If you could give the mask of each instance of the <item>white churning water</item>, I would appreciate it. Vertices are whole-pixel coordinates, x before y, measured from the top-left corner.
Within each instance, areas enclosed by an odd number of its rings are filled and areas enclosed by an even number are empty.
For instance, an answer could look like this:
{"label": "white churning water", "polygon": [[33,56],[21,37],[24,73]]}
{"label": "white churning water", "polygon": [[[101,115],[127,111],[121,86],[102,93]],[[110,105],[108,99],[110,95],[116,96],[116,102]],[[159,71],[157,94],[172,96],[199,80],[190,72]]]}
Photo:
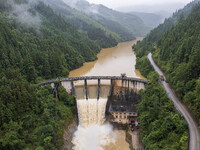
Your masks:
{"label": "white churning water", "polygon": [[115,142],[116,135],[115,134],[112,129],[112,126],[108,124],[104,124],[105,118],[105,112],[107,100],[108,99],[102,98],[98,100],[97,99],[79,100],[78,99],[77,103],[79,118],[79,124],[78,129],[75,133],[72,142],[75,146],[72,148],[75,150],[103,150],[103,147],[111,143]]}
{"label": "white churning water", "polygon": [[75,88],[79,95],[77,102],[78,113],[79,121],[79,125],[77,130],[74,134],[74,138],[73,138],[72,142],[75,146],[72,148],[75,150],[103,150],[103,147],[111,143],[115,142],[116,135],[113,131],[112,126],[109,124],[104,124],[105,118],[105,114],[107,101],[107,97],[109,93],[109,85],[103,85],[105,86],[101,86],[100,95],[101,98],[98,100],[93,98],[98,96],[97,95],[97,87],[93,86],[88,86],[88,93],[92,93],[94,94],[89,94],[89,98],[87,101],[84,97],[84,87],[81,87]]}
{"label": "white churning water", "polygon": [[[79,125],[76,132],[74,133],[74,137],[72,141],[74,145],[73,149],[76,150],[121,150],[121,149],[125,150],[129,150],[129,146],[125,139],[125,133],[118,131],[113,131],[111,124],[105,124],[105,114],[106,108],[107,98],[109,91],[109,85],[105,86],[101,86],[103,81],[101,81],[100,96],[99,100],[96,99],[97,95],[97,81],[93,81],[93,87],[88,86],[88,95],[89,99],[87,101],[85,98],[85,91],[84,87],[84,83],[81,84],[75,83],[75,87],[77,103],[79,121]],[[139,72],[135,72],[136,57],[132,50],[132,45],[137,41],[133,41],[129,42],[125,42],[119,44],[115,47],[107,49],[103,49],[98,55],[98,60],[90,63],[85,63],[83,67],[70,72],[70,77],[85,76],[118,76],[122,73],[126,73],[127,76],[132,77],[141,77]]]}

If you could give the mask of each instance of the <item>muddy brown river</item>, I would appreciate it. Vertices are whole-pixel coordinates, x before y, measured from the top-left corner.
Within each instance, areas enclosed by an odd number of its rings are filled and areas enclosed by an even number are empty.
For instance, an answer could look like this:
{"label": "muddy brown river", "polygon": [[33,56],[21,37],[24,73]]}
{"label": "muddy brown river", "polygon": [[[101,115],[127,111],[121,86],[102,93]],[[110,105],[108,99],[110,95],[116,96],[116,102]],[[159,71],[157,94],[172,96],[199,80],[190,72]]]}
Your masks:
{"label": "muddy brown river", "polygon": [[[118,76],[122,73],[127,73],[125,74],[129,77],[134,77],[143,78],[140,73],[139,71],[135,70],[136,58],[136,57],[133,50],[132,51],[132,46],[135,42],[136,44],[136,40],[134,41],[120,43],[116,46],[111,48],[102,49],[98,55],[97,54],[98,59],[96,61],[84,63],[85,64],[81,67],[70,72],[69,77],[88,76]],[[140,38],[136,39],[139,40]]]}
{"label": "muddy brown river", "polygon": [[[81,67],[70,72],[69,77],[90,76],[120,76],[121,73],[125,73],[129,77],[133,77],[145,79],[143,78],[145,77],[141,76],[140,72],[135,69],[136,59],[135,53],[132,49],[133,43],[134,45],[137,41],[137,40],[141,40],[141,38],[136,38],[138,39],[133,41],[119,43],[117,46],[110,48],[106,48],[101,50],[99,54],[97,55],[98,59],[95,61],[86,63]],[[121,130],[120,131],[116,130],[111,134],[116,135],[112,138],[114,138],[113,142],[111,142],[107,145],[104,144],[101,148],[96,148],[98,149],[113,150],[129,150],[129,145],[125,140],[125,131]],[[74,140],[80,141],[84,140],[85,136],[81,137],[82,139],[83,140],[79,140],[80,136],[81,136],[82,132],[77,132],[79,138],[75,138]],[[78,85],[78,83],[76,88],[77,92],[80,91]],[[73,148],[77,150],[81,148]],[[79,96],[84,97],[81,94]],[[87,150],[90,148],[86,148]],[[104,142],[106,142],[105,139]],[[81,146],[82,147],[86,145]]]}

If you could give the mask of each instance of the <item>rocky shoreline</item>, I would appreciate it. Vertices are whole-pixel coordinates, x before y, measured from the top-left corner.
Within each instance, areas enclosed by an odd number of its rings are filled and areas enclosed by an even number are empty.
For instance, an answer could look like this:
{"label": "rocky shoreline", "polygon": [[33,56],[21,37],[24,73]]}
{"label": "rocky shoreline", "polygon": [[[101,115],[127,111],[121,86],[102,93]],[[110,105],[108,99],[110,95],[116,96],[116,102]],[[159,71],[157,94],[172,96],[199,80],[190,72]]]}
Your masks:
{"label": "rocky shoreline", "polygon": [[61,150],[72,150],[73,145],[74,146],[72,142],[74,132],[77,130],[78,122],[77,115],[74,115],[74,119],[72,121],[68,126],[67,124],[64,131],[64,135],[63,138],[64,144]]}

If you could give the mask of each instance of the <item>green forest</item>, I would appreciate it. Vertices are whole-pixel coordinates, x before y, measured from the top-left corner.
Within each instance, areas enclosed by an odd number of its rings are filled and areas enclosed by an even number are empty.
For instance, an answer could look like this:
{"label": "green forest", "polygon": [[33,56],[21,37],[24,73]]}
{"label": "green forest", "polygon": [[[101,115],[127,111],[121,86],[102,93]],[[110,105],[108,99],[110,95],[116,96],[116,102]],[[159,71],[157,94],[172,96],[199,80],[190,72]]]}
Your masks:
{"label": "green forest", "polygon": [[[142,130],[142,140],[146,149],[187,149],[187,126],[186,124],[177,113],[171,102],[170,103],[160,84],[157,83],[158,75],[152,72],[152,68],[147,58],[147,53],[152,52],[156,62],[166,74],[167,80],[184,103],[192,112],[198,122],[200,122],[200,56],[200,4],[197,3],[192,6],[194,6],[186,17],[183,12],[188,12],[188,7],[176,13],[173,17],[168,19],[164,23],[153,30],[151,32],[144,40],[139,42],[134,46],[137,56],[137,64],[136,66],[149,81],[150,84],[147,87],[145,91],[141,92],[142,100],[139,106],[140,118]],[[178,18],[177,23],[169,23],[169,20],[176,18]],[[163,128],[158,129],[156,125]],[[168,134],[161,134],[166,133]]]}
{"label": "green forest", "polygon": [[[70,96],[63,87],[59,87],[58,92],[58,99],[54,98],[51,87],[40,88],[37,84],[44,80],[59,77],[67,77],[70,70],[80,67],[85,61],[91,61],[96,59],[96,55],[102,47],[108,47],[116,45],[118,41],[108,34],[106,36],[99,31],[90,30],[90,37],[80,32],[72,25],[66,17],[56,12],[49,6],[41,2],[36,2],[32,3],[27,0],[14,0],[12,4],[10,0],[0,0],[0,86],[0,149],[8,150],[35,149],[39,150],[46,149],[60,149],[63,144],[64,127],[72,121],[75,108],[74,96]],[[98,35],[97,39],[91,38],[96,36]],[[23,9],[23,13],[19,14]],[[26,14],[25,17],[21,15]]]}
{"label": "green forest", "polygon": [[[70,7],[66,1],[65,2],[61,0],[40,0],[42,1],[49,5],[54,11],[64,16],[75,29],[85,36],[94,41],[99,45],[104,48],[108,47],[112,47],[112,46],[117,44],[117,42],[131,40],[135,39],[135,36],[134,36],[126,31],[122,26],[118,26],[118,24],[108,19],[108,20],[101,20],[104,25],[100,24],[100,22],[95,20],[91,18],[85,14],[79,9],[75,9]],[[109,23],[110,28],[107,27],[105,23],[108,21]],[[83,5],[80,6],[83,7]]]}
{"label": "green forest", "polygon": [[[121,24],[116,24],[111,20],[104,20],[105,26],[75,10],[69,9],[61,3],[52,8],[52,5],[58,1],[47,5],[44,0],[41,2],[38,0],[0,0],[0,109],[0,149],[7,150],[19,150],[24,149],[29,150],[60,149],[63,144],[63,139],[64,129],[73,119],[76,107],[74,96],[68,94],[61,85],[58,89],[58,99],[52,95],[52,88],[48,86],[42,88],[37,85],[44,80],[69,76],[69,71],[80,67],[85,62],[96,60],[96,54],[103,48],[114,46],[120,41],[124,41],[135,37],[126,30],[122,30]],[[200,121],[200,48],[200,4],[196,5],[192,10],[191,5],[181,11],[176,12],[172,18],[166,19],[165,23],[152,31],[142,42],[138,42],[134,47],[137,54],[137,67],[148,80],[149,83],[145,91],[141,91],[142,99],[138,108],[142,130],[142,140],[146,149],[187,149],[188,134],[187,125],[181,116],[177,112],[157,81],[158,75],[153,70],[146,56],[149,52],[153,52],[153,57],[166,74],[169,83],[171,84],[185,104],[191,109],[198,121]],[[111,27],[113,31],[107,29]]]}
{"label": "green forest", "polygon": [[5,72],[0,74],[0,84],[1,82],[0,91],[1,95],[0,96],[0,149],[10,150],[23,149],[35,149],[39,150],[48,149],[58,149],[64,144],[62,139],[65,125],[69,123],[73,117],[73,111],[75,107],[74,98],[73,96],[68,95],[64,88],[60,87],[58,91],[59,99],[55,99],[51,93],[52,89],[51,87],[39,88],[35,85],[33,85],[28,82],[21,76],[19,71],[14,71],[13,69],[9,69]]}
{"label": "green forest", "polygon": [[153,69],[146,56],[142,58],[138,58],[137,64],[137,68],[141,70],[141,73],[147,77],[148,83],[144,91],[140,91],[141,101],[139,102],[138,107],[139,119],[142,132],[142,142],[145,149],[160,150],[160,149],[165,150],[173,149],[174,150],[186,150],[188,146],[188,129],[187,122],[183,118],[177,111],[174,106],[172,101],[168,98],[162,86],[158,81],[159,80],[159,76]]}
{"label": "green forest", "polygon": [[169,30],[165,32],[159,33],[160,34],[159,38],[155,42],[151,41],[149,37],[154,37],[151,34],[141,42],[134,46],[137,52],[139,58],[141,58],[149,52],[153,52],[153,56],[157,64],[160,66],[167,76],[167,80],[173,87],[179,96],[183,101],[192,111],[196,118],[196,119],[200,120],[200,111],[199,107],[200,101],[200,94],[199,90],[200,84],[200,25],[199,27],[200,21],[200,4],[196,4],[193,9],[190,15],[186,18],[182,15],[180,15],[179,22],[178,24],[174,26]]}

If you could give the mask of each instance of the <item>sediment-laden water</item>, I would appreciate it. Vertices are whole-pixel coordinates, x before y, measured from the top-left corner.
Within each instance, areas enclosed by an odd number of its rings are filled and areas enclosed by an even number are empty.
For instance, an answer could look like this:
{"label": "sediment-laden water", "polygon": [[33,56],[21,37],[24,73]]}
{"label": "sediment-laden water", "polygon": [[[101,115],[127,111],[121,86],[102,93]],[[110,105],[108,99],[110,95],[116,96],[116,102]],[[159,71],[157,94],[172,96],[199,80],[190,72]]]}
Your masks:
{"label": "sediment-laden water", "polygon": [[[97,81],[88,81],[88,100],[86,100],[85,95],[85,89],[82,82],[75,82],[75,88],[77,103],[79,121],[79,125],[74,135],[72,142],[75,146],[72,148],[75,150],[122,150],[128,150],[129,146],[125,139],[125,131],[114,131],[111,125],[105,122],[105,112],[107,100],[107,97],[109,93],[109,87],[110,81],[101,81],[100,99],[97,101]],[[71,71],[69,77],[87,76],[118,76],[122,73],[126,73],[127,76],[132,77],[143,78],[138,71],[135,70],[136,57],[132,49],[132,45],[137,41],[126,42],[120,43],[116,46],[112,48],[102,49],[98,55],[98,60],[93,62],[85,63],[81,68]]]}
{"label": "sediment-laden water", "polygon": [[99,60],[93,61],[95,62],[83,63],[85,64],[81,67],[70,72],[69,77],[86,76],[118,76],[122,73],[126,73],[126,75],[130,77],[134,77],[143,78],[138,71],[135,70],[136,58],[136,57],[133,50],[132,49],[133,44],[136,43],[136,40],[134,41],[120,43],[116,46],[111,48],[102,49],[100,53],[97,55],[98,59]]}

